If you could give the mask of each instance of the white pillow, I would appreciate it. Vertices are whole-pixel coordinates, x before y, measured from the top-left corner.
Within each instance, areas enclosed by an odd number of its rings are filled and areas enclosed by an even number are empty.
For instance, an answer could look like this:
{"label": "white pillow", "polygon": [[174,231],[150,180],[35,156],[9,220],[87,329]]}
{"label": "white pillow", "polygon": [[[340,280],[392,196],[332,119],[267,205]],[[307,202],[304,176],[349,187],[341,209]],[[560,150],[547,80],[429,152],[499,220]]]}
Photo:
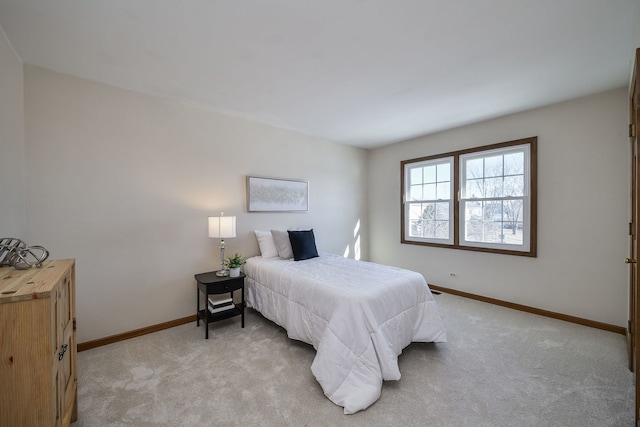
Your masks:
{"label": "white pillow", "polygon": [[272,236],[271,232],[265,231],[255,230],[254,232],[256,236],[261,254],[262,258],[267,258],[278,257],[279,255]]}
{"label": "white pillow", "polygon": [[288,232],[280,230],[271,230],[272,237],[278,254],[281,259],[292,259],[294,256],[289,238]]}

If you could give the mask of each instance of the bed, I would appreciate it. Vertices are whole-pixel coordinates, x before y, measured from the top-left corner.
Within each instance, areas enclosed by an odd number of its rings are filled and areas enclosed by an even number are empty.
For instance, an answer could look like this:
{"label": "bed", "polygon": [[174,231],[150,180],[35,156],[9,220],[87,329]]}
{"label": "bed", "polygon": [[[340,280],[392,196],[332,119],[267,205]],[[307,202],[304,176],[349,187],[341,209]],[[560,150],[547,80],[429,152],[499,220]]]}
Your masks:
{"label": "bed", "polygon": [[343,407],[345,414],[351,414],[366,408],[379,399],[383,380],[400,380],[398,356],[410,342],[446,342],[446,334],[437,306],[423,276],[417,272],[368,262],[364,262],[328,253],[319,253],[315,256],[298,260],[267,256],[260,256],[247,259],[244,269],[246,276],[246,305],[258,311],[265,317],[283,327],[289,337],[312,345],[317,350],[311,369],[327,397],[336,404]]}

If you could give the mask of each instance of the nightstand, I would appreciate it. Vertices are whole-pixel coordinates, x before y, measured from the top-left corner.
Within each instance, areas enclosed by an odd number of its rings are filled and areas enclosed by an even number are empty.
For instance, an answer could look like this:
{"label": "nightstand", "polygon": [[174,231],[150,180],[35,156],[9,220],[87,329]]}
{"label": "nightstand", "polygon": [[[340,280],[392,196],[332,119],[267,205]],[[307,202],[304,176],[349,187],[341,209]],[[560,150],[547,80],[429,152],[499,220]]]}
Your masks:
{"label": "nightstand", "polygon": [[[244,280],[245,276],[242,272],[239,277],[230,277],[228,276],[218,277],[215,272],[200,273],[194,276],[197,283],[197,326],[199,326],[200,320],[203,320],[205,327],[205,338],[208,339],[210,323],[236,316],[241,314],[241,327],[244,328],[244,309],[245,305],[244,292]],[[221,312],[211,313],[208,307],[208,301],[209,295],[222,294],[229,293],[230,298],[233,298],[233,293],[238,290],[241,292],[241,304],[235,304],[235,307]],[[204,309],[201,308],[200,297],[200,293],[204,294]]]}

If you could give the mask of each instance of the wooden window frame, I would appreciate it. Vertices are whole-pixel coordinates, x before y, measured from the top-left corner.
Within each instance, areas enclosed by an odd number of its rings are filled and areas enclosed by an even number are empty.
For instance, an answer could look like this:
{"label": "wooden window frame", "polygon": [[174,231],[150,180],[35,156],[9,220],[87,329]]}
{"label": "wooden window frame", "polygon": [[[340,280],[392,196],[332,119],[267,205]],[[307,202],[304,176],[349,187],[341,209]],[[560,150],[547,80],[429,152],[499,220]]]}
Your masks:
{"label": "wooden window frame", "polygon": [[[521,139],[434,155],[401,161],[400,168],[401,176],[400,231],[401,243],[426,246],[501,254],[531,257],[537,257],[537,137],[530,137]],[[460,171],[460,159],[462,155],[474,154],[512,147],[519,145],[528,145],[529,155],[529,211],[528,226],[529,250],[523,250],[505,249],[493,247],[472,246],[461,244],[460,233],[461,204],[460,199],[461,184]],[[408,240],[405,236],[405,226],[407,226],[405,219],[406,189],[407,183],[405,172],[406,166],[415,163],[443,159],[453,157],[453,196],[451,200],[453,204],[453,244]]]}

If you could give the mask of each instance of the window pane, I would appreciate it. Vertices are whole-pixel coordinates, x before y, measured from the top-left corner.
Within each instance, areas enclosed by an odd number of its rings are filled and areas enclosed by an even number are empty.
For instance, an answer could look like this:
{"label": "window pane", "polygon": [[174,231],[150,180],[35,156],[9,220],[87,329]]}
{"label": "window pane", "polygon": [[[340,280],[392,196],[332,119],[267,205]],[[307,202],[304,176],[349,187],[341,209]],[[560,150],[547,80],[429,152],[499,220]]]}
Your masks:
{"label": "window pane", "polygon": [[484,197],[484,179],[467,179],[466,183],[465,198],[480,198]]}
{"label": "window pane", "polygon": [[483,231],[482,242],[489,243],[502,243],[502,235],[501,224],[491,221],[486,221],[483,225]]}
{"label": "window pane", "polygon": [[422,225],[422,220],[411,220],[410,223],[410,236],[413,237],[426,237],[422,235],[422,230],[421,223]]}
{"label": "window pane", "polygon": [[524,195],[524,175],[516,175],[514,176],[506,176],[504,180],[504,196],[513,196],[518,197]]}
{"label": "window pane", "polygon": [[516,200],[507,200],[503,201],[503,218],[504,222],[509,223],[515,223],[523,221],[523,202],[520,198]]}
{"label": "window pane", "polygon": [[436,219],[441,221],[445,220],[449,221],[449,217],[450,209],[449,202],[439,202],[437,203],[436,204],[436,210],[435,217]]}
{"label": "window pane", "polygon": [[427,183],[435,183],[436,181],[436,166],[430,166],[423,168],[424,172],[424,182]]}
{"label": "window pane", "polygon": [[423,182],[422,179],[422,172],[423,168],[412,168],[410,171],[410,184],[420,184]]}
{"label": "window pane", "polygon": [[445,163],[437,165],[437,178],[438,182],[445,182],[443,181],[449,182],[451,179],[451,173],[450,164],[448,163]]}
{"label": "window pane", "polygon": [[422,234],[423,227],[422,226],[423,216],[424,204],[420,203],[411,203],[410,206],[409,217],[410,227],[410,236],[419,237],[423,237]]}
{"label": "window pane", "polygon": [[502,222],[502,201],[489,201],[484,203],[484,217],[486,221],[495,221]]}
{"label": "window pane", "polygon": [[428,204],[412,204],[410,214],[410,221],[412,225],[411,232],[411,236],[424,237],[424,221],[429,218],[429,213]]}
{"label": "window pane", "polygon": [[483,171],[483,159],[475,159],[466,161],[466,175],[467,179],[474,178],[481,178],[484,176]]}
{"label": "window pane", "polygon": [[473,201],[464,203],[464,210],[463,214],[465,219],[465,228],[466,234],[465,236],[466,240],[475,241],[481,241],[482,235],[482,216],[483,212],[482,207],[482,202]]}
{"label": "window pane", "polygon": [[435,238],[444,239],[448,239],[449,237],[449,221],[438,221],[436,225],[435,234]]}
{"label": "window pane", "polygon": [[505,175],[509,175],[524,174],[524,152],[518,152],[516,153],[506,154],[504,157],[504,169]]}
{"label": "window pane", "polygon": [[418,219],[421,217],[422,209],[422,204],[420,203],[410,203],[409,206],[409,219],[412,220]]}
{"label": "window pane", "polygon": [[423,197],[424,195],[424,200],[435,200],[436,198],[436,184],[426,184],[425,183],[423,192],[424,190]]}
{"label": "window pane", "polygon": [[437,184],[437,197],[435,198],[442,200],[446,200],[450,199],[450,192],[451,186],[450,182],[441,182]]}
{"label": "window pane", "polygon": [[409,199],[410,201],[414,201],[423,200],[422,195],[422,185],[412,185],[410,188],[410,192]]}
{"label": "window pane", "polygon": [[502,176],[497,178],[489,178],[485,179],[484,183],[485,187],[484,196],[486,198],[499,197],[503,197],[503,180]]}
{"label": "window pane", "polygon": [[499,156],[484,157],[485,164],[484,171],[484,177],[494,177],[503,175],[503,156],[501,155]]}

